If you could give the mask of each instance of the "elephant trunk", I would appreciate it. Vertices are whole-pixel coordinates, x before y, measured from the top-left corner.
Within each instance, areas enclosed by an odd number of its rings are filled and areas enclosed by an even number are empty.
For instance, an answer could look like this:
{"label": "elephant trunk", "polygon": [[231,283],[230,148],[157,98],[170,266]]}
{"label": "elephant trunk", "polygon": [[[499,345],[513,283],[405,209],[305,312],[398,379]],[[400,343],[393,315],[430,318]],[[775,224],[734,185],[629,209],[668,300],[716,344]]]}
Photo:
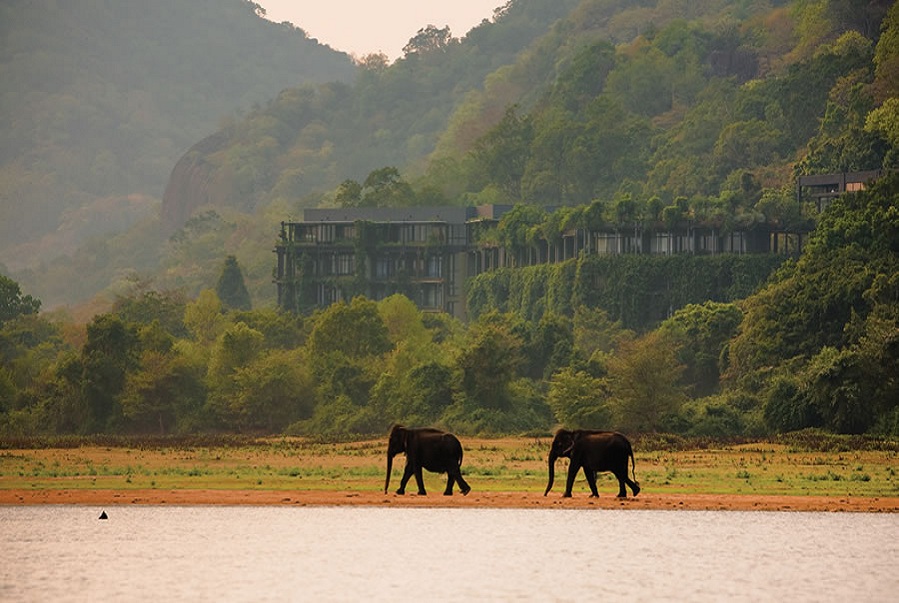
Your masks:
{"label": "elephant trunk", "polygon": [[549,457],[548,464],[548,482],[544,495],[545,497],[552,488],[554,480],[554,467],[557,456],[555,450],[551,450]]}
{"label": "elephant trunk", "polygon": [[387,469],[385,482],[384,493],[387,494],[389,486],[392,468],[392,463],[393,455],[388,451],[387,458]]}

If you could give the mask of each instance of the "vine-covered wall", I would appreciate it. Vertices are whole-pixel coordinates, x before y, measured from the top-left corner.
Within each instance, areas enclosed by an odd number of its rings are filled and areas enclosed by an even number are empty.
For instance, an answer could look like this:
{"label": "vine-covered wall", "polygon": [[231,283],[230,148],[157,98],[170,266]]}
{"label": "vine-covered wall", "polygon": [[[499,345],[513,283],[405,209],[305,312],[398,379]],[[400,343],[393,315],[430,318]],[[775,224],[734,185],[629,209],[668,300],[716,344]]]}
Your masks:
{"label": "vine-covered wall", "polygon": [[785,256],[769,254],[728,255],[707,256],[682,255],[662,256],[630,255],[606,256],[590,256],[557,264],[547,264],[524,268],[498,270],[478,275],[468,283],[468,315],[473,319],[490,310],[518,313],[527,320],[539,320],[547,311],[571,317],[576,306],[600,307],[614,320],[620,320],[624,327],[641,331],[651,329],[677,309],[691,303],[702,303],[708,300],[726,302],[741,299],[752,293],[785,261]]}

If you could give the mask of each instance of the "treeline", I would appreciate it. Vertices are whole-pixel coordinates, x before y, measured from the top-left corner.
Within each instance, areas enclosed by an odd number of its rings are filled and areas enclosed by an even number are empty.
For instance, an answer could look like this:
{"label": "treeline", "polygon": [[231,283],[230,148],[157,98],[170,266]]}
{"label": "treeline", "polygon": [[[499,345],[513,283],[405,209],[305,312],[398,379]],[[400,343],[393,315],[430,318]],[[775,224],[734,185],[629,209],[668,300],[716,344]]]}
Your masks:
{"label": "treeline", "polygon": [[[378,302],[359,298],[304,316],[263,309],[249,310],[237,263],[228,258],[217,287],[190,301],[178,293],[149,291],[119,299],[112,312],[98,315],[83,329],[57,316],[38,313],[39,302],[21,294],[18,285],[4,277],[0,335],[0,433],[7,437],[56,434],[106,434],[283,433],[338,437],[353,434],[383,434],[391,423],[434,424],[465,434],[545,432],[557,424],[701,436],[750,436],[815,427],[841,433],[899,434],[899,213],[899,174],[889,175],[866,191],[844,195],[827,209],[804,254],[780,267],[760,289],[744,299],[687,304],[651,328],[631,329],[603,306],[603,295],[569,294],[570,303],[557,303],[550,289],[531,296],[511,293],[494,304],[485,298],[474,321],[466,325],[445,315],[422,313],[406,297],[394,296]],[[598,291],[614,291],[619,283],[606,282]]]}

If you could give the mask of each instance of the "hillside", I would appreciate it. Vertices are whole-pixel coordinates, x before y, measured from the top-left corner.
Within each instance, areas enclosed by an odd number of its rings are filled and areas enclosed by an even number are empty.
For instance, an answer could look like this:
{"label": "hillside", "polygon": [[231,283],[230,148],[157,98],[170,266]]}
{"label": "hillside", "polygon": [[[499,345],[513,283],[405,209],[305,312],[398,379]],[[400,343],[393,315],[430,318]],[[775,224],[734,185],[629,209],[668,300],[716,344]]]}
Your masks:
{"label": "hillside", "polygon": [[[883,21],[891,2],[742,2],[711,0],[697,3],[633,0],[514,0],[462,38],[433,27],[424,28],[408,43],[405,56],[393,64],[368,56],[355,81],[286,88],[252,110],[193,140],[195,145],[173,165],[162,205],[163,226],[148,224],[90,244],[46,266],[16,275],[25,288],[50,304],[88,299],[100,291],[122,293],[137,285],[184,290],[191,295],[214,284],[224,255],[237,255],[256,305],[273,305],[271,246],[279,222],[313,206],[514,203],[584,207],[607,223],[702,221],[721,225],[806,224],[816,221],[816,208],[797,203],[793,184],[798,174],[895,167],[897,163],[896,107],[897,19]],[[547,237],[566,224],[550,224]]]}
{"label": "hillside", "polygon": [[192,144],[220,128],[224,118],[232,117],[270,99],[283,89],[310,82],[349,81],[357,69],[349,57],[309,39],[302,30],[262,19],[255,3],[244,0],[200,0],[185,3],[172,0],[80,0],[71,3],[52,0],[10,0],[0,4],[0,124],[0,264],[15,270],[73,252],[91,236],[123,231],[141,219],[158,213],[161,196],[174,163]]}

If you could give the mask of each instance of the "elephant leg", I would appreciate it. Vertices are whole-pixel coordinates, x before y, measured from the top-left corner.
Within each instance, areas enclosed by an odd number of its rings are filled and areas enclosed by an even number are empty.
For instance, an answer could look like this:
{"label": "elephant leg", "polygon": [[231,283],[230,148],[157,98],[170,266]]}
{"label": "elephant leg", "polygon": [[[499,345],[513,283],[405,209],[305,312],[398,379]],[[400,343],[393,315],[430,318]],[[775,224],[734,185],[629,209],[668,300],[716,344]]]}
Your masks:
{"label": "elephant leg", "polygon": [[596,472],[589,469],[585,466],[584,469],[584,473],[591,491],[591,497],[599,497],[596,482]]}
{"label": "elephant leg", "polygon": [[406,485],[413,473],[413,468],[411,463],[407,462],[401,480],[399,489],[395,493],[399,495],[404,495],[405,491]]}
{"label": "elephant leg", "polygon": [[572,491],[577,472],[580,470],[580,465],[572,460],[569,464],[568,472],[566,480],[566,488],[563,497],[572,497]]}
{"label": "elephant leg", "polygon": [[447,482],[446,487],[444,493],[445,496],[451,496],[453,493],[453,487],[456,480],[455,479],[452,472],[448,471],[447,474]]}
{"label": "elephant leg", "polygon": [[625,485],[629,480],[626,476],[622,476],[620,473],[616,473],[616,477],[619,483],[619,492],[617,496],[619,498],[626,498],[627,496]]}
{"label": "elephant leg", "polygon": [[423,496],[427,494],[425,488],[423,479],[422,468],[421,466],[417,466],[414,471],[416,480],[418,487],[418,494]]}
{"label": "elephant leg", "polygon": [[[625,481],[632,491],[633,496],[637,496],[641,489],[638,483],[632,480],[625,476]],[[622,490],[623,492],[623,485]]]}
{"label": "elephant leg", "polygon": [[[448,472],[449,478],[455,481],[459,486],[460,491],[463,495],[467,495],[471,489],[467,482],[462,478],[461,469],[458,467]],[[452,489],[448,482],[446,494],[452,494]]]}

